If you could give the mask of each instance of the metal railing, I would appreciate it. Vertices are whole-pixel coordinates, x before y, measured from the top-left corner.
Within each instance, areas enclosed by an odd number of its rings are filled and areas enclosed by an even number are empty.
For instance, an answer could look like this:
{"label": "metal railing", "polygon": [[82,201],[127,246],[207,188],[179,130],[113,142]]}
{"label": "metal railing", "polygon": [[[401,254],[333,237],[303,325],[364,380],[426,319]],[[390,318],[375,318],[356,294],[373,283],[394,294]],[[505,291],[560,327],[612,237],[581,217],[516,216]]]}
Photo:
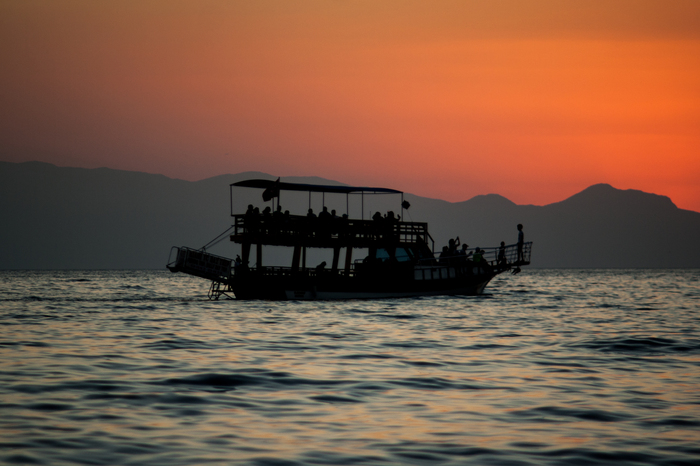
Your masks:
{"label": "metal railing", "polygon": [[225,282],[230,279],[231,271],[231,259],[207,253],[203,251],[185,247],[172,247],[170,253],[167,268],[173,272],[180,272],[219,282]]}
{"label": "metal railing", "polygon": [[[517,244],[509,245],[502,247],[479,248],[479,261],[483,261],[492,266],[505,266],[528,265],[530,262],[532,242],[527,242],[523,244],[521,257],[519,257]],[[419,260],[417,265],[459,265],[469,261],[475,262],[476,248],[468,249],[463,255],[459,249],[456,254],[448,255],[444,255],[440,252],[436,252],[433,258]]]}
{"label": "metal railing", "polygon": [[253,274],[259,276],[268,276],[281,277],[288,276],[301,277],[338,276],[355,276],[355,271],[353,267],[348,271],[340,268],[334,271],[329,268],[324,268],[320,269],[315,267],[303,269],[295,269],[291,267],[281,266],[263,266],[259,268],[248,268],[244,266],[234,267],[233,276],[240,275]]}
{"label": "metal railing", "polygon": [[427,223],[394,221],[385,219],[379,220],[364,220],[341,218],[317,218],[293,215],[249,215],[234,215],[232,237],[234,241],[247,241],[266,244],[288,244],[301,241],[310,245],[316,244],[320,247],[333,246],[335,242],[358,245],[384,240],[413,244],[423,241],[429,248],[435,243],[428,232]]}

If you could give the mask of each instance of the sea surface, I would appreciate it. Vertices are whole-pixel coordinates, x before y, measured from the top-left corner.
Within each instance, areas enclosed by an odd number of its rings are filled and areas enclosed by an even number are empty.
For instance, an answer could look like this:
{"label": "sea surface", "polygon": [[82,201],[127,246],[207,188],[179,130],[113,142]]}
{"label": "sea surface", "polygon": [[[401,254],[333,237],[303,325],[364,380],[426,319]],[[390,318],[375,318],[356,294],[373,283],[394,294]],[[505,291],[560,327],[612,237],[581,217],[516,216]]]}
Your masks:
{"label": "sea surface", "polygon": [[208,301],[206,281],[165,271],[0,272],[0,464],[65,465],[466,465],[700,465],[700,270],[524,270],[521,274],[497,277],[484,296],[326,302]]}

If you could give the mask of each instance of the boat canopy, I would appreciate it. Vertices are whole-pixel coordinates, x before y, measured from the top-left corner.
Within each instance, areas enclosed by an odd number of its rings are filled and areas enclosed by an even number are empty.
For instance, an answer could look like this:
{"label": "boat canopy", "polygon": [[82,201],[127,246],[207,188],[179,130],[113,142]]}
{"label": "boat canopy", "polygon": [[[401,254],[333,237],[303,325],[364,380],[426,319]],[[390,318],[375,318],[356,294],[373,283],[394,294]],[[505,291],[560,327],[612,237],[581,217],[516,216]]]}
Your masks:
{"label": "boat canopy", "polygon": [[231,184],[230,186],[255,188],[275,190],[297,191],[310,192],[333,193],[347,194],[356,193],[387,194],[403,194],[403,192],[398,190],[388,188],[364,187],[320,185],[283,182],[271,180],[255,179],[250,179]]}

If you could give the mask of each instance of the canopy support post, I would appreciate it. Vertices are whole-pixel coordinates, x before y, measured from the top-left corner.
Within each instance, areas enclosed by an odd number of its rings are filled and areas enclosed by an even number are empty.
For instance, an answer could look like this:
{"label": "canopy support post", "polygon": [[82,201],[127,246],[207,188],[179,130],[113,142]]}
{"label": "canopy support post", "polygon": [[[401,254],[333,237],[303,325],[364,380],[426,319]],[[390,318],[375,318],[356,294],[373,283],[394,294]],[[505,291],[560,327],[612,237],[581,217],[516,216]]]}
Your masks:
{"label": "canopy support post", "polygon": [[345,262],[345,273],[346,277],[349,276],[352,260],[352,253],[353,249],[352,246],[348,245],[346,249]]}

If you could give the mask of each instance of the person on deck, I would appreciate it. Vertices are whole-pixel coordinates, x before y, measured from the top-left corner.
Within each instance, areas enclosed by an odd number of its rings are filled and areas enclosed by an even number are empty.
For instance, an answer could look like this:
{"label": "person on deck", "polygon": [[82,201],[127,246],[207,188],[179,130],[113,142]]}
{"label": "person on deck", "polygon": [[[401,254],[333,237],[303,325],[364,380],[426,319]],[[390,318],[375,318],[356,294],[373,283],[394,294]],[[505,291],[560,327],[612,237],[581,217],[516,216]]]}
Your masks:
{"label": "person on deck", "polygon": [[325,268],[327,264],[325,261],[323,261],[315,267],[315,271],[317,275],[319,275],[324,272]]}
{"label": "person on deck", "polygon": [[450,255],[448,246],[444,246],[441,252],[439,257],[439,261],[440,265],[448,265]]}
{"label": "person on deck", "polygon": [[460,264],[464,265],[467,264],[472,253],[467,251],[468,247],[468,244],[464,243],[462,245],[462,249],[457,252]]}
{"label": "person on deck", "polygon": [[498,258],[498,264],[501,265],[507,265],[506,253],[505,246],[505,242],[501,241],[499,249]]}
{"label": "person on deck", "polygon": [[523,225],[518,223],[517,227],[518,231],[517,254],[517,263],[524,262],[524,254],[523,250],[524,246],[524,238]]}
{"label": "person on deck", "polygon": [[448,261],[450,265],[454,265],[458,262],[457,253],[457,248],[459,239],[457,236],[457,239],[449,239],[448,244]]}
{"label": "person on deck", "polygon": [[322,210],[319,214],[318,218],[323,219],[328,219],[332,218],[332,215],[328,212],[328,208],[325,206],[323,206]]}
{"label": "person on deck", "polygon": [[489,265],[487,261],[483,255],[485,251],[477,247],[474,253],[472,258],[475,266],[478,267],[480,272],[484,272],[488,271]]}

